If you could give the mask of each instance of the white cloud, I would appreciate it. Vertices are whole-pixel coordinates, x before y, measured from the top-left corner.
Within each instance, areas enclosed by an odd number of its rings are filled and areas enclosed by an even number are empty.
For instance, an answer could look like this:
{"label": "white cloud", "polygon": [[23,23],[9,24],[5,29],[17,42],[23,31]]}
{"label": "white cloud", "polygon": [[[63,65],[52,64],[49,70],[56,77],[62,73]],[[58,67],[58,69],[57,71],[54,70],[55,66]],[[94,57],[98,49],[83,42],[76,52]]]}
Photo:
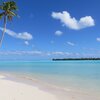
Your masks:
{"label": "white cloud", "polygon": [[99,42],[100,42],[100,38],[95,39]]}
{"label": "white cloud", "polygon": [[64,33],[63,32],[59,30],[58,29],[55,33],[55,35],[60,36]]}
{"label": "white cloud", "polygon": [[53,55],[64,55],[64,53],[62,52],[52,52]]}
{"label": "white cloud", "polygon": [[74,46],[75,44],[71,42],[67,42],[68,45]]}
{"label": "white cloud", "polygon": [[49,52],[45,52],[37,50],[35,51],[0,51],[0,55],[25,55],[23,56],[28,55],[35,56],[33,55],[44,56],[67,56],[74,55],[72,53],[59,51]]}
{"label": "white cloud", "polygon": [[24,33],[18,33],[16,37],[17,38],[25,40],[31,40],[33,38],[31,34],[27,32],[22,32]]}
{"label": "white cloud", "polygon": [[[42,56],[54,58],[57,57],[65,57],[63,58],[72,57],[92,57],[97,54],[91,54],[81,53],[75,52],[77,53],[68,52],[58,51],[48,52],[50,51],[46,52],[37,50],[35,51],[0,51],[0,56],[6,56],[10,55],[10,56],[14,55],[23,56],[28,56],[26,55],[30,56],[34,56],[32,57],[39,56],[41,57]],[[100,56],[100,55],[96,55],[99,56]],[[100,52],[99,51],[99,53],[100,53]]]}
{"label": "white cloud", "polygon": [[29,42],[27,41],[23,42],[26,44],[24,45],[29,45]]}
{"label": "white cloud", "polygon": [[74,17],[71,17],[70,13],[66,11],[62,11],[64,12],[52,12],[52,16],[53,18],[61,21],[62,24],[63,22],[63,25],[71,29],[75,30],[79,30],[84,28],[91,27],[95,25],[95,21],[94,20],[91,16],[87,16],[83,17],[78,20]]}
{"label": "white cloud", "polygon": [[[11,36],[15,38],[26,40],[32,40],[33,38],[33,36],[29,33],[27,32],[17,33],[11,30],[7,29],[6,28],[6,33]],[[0,27],[1,32],[2,30],[4,29]]]}
{"label": "white cloud", "polygon": [[[99,53],[100,55],[100,51],[99,50],[97,54],[87,53],[82,53],[84,52],[80,53],[76,52],[77,53],[68,52],[58,51],[50,52],[46,52],[35,50],[37,51],[0,51],[1,60],[3,56],[10,56],[8,57],[16,55],[17,56],[18,54],[18,59],[20,59],[19,55],[20,56],[25,57],[25,56],[38,57],[39,57],[39,58],[44,56],[45,57],[50,57],[51,59],[54,58],[59,58],[57,57],[64,58],[77,57],[100,57]],[[13,59],[15,59],[14,57]]]}
{"label": "white cloud", "polygon": [[41,55],[43,53],[40,51],[0,51],[0,55]]}

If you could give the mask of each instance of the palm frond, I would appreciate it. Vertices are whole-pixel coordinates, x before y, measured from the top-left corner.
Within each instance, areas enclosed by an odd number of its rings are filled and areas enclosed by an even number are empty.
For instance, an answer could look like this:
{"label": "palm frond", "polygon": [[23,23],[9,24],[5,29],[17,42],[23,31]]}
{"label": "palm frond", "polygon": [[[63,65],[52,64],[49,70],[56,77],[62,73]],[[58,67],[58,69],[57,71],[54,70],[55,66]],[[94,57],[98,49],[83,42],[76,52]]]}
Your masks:
{"label": "palm frond", "polygon": [[13,10],[17,10],[18,9],[16,5],[16,2],[12,1],[7,1],[9,2],[4,2],[2,6],[4,7],[1,9],[8,11],[6,10],[11,10],[9,11]]}
{"label": "palm frond", "polygon": [[1,37],[0,44],[1,46],[4,36],[4,35],[6,28],[7,18],[10,22],[12,20],[13,16],[17,16],[17,14],[15,12],[18,8],[17,9],[16,2],[12,1],[6,1],[8,2],[3,2],[1,6],[0,4],[0,10],[4,10],[2,11],[4,12],[0,13],[0,20],[3,16],[4,18],[4,29]]}
{"label": "palm frond", "polygon": [[2,13],[0,13],[0,18],[1,20],[4,15],[4,12]]}
{"label": "palm frond", "polygon": [[0,9],[3,10],[3,6],[1,5],[0,4]]}
{"label": "palm frond", "polygon": [[16,5],[16,2],[12,1],[10,3],[9,1],[10,7],[9,11],[10,10],[17,10],[18,9]]}
{"label": "palm frond", "polygon": [[9,10],[8,15],[14,16],[17,16],[17,14],[11,11],[10,12]]}

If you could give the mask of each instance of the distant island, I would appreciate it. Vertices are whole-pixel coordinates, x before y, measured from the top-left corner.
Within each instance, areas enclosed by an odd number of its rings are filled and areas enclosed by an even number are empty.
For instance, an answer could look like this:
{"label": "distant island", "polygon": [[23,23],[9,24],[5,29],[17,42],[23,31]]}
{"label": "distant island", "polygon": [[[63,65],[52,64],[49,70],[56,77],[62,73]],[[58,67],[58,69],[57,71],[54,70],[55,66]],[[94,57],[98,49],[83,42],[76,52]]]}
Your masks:
{"label": "distant island", "polygon": [[61,58],[63,59],[59,58],[54,58],[51,60],[56,61],[61,61],[74,60],[100,60],[100,58]]}

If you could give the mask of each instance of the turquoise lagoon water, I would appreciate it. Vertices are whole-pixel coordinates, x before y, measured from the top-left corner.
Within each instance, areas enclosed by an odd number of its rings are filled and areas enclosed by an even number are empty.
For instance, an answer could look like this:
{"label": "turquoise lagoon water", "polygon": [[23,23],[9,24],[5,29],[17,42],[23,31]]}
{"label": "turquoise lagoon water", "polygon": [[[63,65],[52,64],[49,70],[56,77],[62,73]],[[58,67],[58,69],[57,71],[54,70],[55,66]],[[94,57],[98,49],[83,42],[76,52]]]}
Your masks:
{"label": "turquoise lagoon water", "polygon": [[0,62],[0,72],[13,73],[29,77],[35,79],[33,78],[38,79],[46,83],[60,87],[65,89],[69,87],[72,88],[70,87],[77,89],[77,88],[82,89],[86,89],[91,91],[100,93],[100,61],[94,61],[90,60],[92,61],[60,61],[34,61],[29,62],[19,61],[21,62],[13,61],[8,61]]}

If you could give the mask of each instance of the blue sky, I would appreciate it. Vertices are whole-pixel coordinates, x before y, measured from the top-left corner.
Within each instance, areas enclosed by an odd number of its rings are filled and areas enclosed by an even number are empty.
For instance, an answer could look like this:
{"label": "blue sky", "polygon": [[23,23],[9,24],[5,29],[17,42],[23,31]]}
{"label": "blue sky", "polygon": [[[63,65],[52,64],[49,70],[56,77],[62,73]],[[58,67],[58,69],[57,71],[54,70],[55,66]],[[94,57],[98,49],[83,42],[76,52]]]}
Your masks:
{"label": "blue sky", "polygon": [[[7,31],[4,38],[2,46],[0,49],[0,58],[10,58],[8,59],[15,57],[15,59],[19,59],[19,57],[23,59],[27,58],[28,59],[46,59],[59,57],[63,58],[64,57],[100,57],[100,16],[99,12],[100,6],[99,7],[100,1],[98,0],[40,0],[28,0],[30,1],[24,0],[22,1],[16,0],[19,9],[17,12],[20,17],[21,18],[14,18],[12,22],[8,22],[7,25]],[[2,32],[3,24],[3,20],[1,20],[0,23],[0,32]]]}

